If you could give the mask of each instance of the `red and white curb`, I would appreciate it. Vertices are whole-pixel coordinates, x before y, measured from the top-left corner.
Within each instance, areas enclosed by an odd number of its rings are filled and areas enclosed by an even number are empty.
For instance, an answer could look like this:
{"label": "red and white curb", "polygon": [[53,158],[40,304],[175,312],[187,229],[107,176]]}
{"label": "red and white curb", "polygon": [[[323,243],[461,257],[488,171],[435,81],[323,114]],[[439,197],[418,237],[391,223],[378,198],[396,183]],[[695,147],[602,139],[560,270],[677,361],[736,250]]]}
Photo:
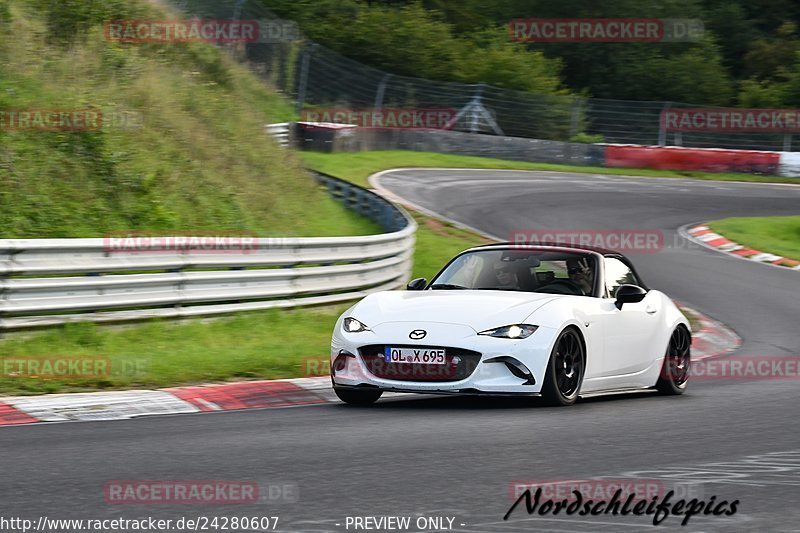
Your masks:
{"label": "red and white curb", "polygon": [[[330,377],[321,377],[256,381],[175,387],[157,390],[143,390],[0,397],[0,426],[48,422],[117,420],[153,415],[177,414],[271,408],[319,404],[338,401],[330,385]],[[699,330],[693,333],[693,358],[697,360],[720,356],[738,347],[741,341],[736,334],[721,324],[693,310],[683,308],[702,324]],[[399,394],[385,394],[386,397],[414,397],[419,395]]]}
{"label": "red and white curb", "polygon": [[331,402],[336,398],[330,386],[330,377],[279,380],[257,381],[177,387],[158,390],[142,390],[7,397],[0,397],[0,425],[23,424],[37,422],[52,422],[127,419],[150,415],[177,414],[305,405]]}
{"label": "red and white curb", "polygon": [[700,327],[692,332],[692,360],[695,361],[719,357],[736,349],[741,345],[741,339],[733,330],[697,311],[680,303],[681,308],[685,315],[691,315],[696,321],[700,323]]}
{"label": "red and white curb", "polygon": [[705,246],[727,254],[750,260],[796,270],[800,270],[800,261],[795,260],[749,248],[730,240],[725,237],[714,232],[706,225],[698,225],[688,228],[685,233],[688,239]]}

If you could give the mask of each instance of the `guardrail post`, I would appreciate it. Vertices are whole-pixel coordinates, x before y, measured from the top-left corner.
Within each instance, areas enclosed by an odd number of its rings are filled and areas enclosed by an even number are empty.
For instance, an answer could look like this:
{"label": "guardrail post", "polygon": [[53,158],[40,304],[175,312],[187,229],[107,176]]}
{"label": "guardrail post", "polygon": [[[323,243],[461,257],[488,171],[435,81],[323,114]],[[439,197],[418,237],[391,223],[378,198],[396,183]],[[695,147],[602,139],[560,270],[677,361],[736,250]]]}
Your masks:
{"label": "guardrail post", "polygon": [[167,271],[165,272],[178,274],[178,280],[176,288],[176,291],[178,295],[178,301],[173,305],[173,309],[179,312],[182,308],[182,306],[185,288],[185,280],[183,274],[183,266],[178,268],[165,270]]}
{"label": "guardrail post", "polygon": [[353,190],[354,207],[357,213],[364,215],[367,214],[363,204],[364,194],[362,190],[358,189]]}
{"label": "guardrail post", "polygon": [[373,220],[380,220],[383,212],[380,205],[372,195],[368,195],[367,200],[369,204],[370,216]]}
{"label": "guardrail post", "polygon": [[394,219],[394,213],[392,209],[388,206],[382,206],[381,225],[387,231],[391,231],[394,225],[393,221]]}

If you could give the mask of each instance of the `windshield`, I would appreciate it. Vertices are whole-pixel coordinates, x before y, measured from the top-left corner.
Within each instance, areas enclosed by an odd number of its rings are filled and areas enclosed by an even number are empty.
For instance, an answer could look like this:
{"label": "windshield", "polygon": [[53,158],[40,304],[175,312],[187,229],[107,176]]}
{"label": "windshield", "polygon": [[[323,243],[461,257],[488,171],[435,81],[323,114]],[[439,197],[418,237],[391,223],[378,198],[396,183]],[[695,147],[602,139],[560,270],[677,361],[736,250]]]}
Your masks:
{"label": "windshield", "polygon": [[504,290],[589,296],[593,295],[596,269],[596,261],[594,255],[572,252],[529,250],[479,250],[461,255],[454,260],[431,282],[430,290],[439,290],[475,289],[480,290]]}

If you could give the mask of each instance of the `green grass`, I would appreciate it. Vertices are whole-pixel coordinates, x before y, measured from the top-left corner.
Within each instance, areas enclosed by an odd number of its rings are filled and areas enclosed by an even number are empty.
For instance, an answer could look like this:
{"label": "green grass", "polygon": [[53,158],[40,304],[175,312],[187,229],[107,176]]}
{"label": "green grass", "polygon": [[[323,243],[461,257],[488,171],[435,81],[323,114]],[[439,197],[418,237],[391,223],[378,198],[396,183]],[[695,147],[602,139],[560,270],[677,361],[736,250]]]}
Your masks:
{"label": "green grass", "polygon": [[413,216],[418,224],[417,238],[416,242],[412,278],[424,277],[429,280],[454,256],[465,249],[487,243],[491,241],[473,232],[455,227],[450,223],[438,220],[412,211]]}
{"label": "green grass", "polygon": [[708,224],[713,231],[720,234],[733,241],[756,250],[782,256],[789,259],[800,260],[800,216],[785,216],[783,217],[750,217],[728,218],[712,222]]}
{"label": "green grass", "polygon": [[218,47],[205,44],[121,44],[109,42],[103,36],[102,21],[120,18],[161,19],[176,18],[148,0],[89,2],[83,5],[85,20],[68,18],[79,13],[78,4],[42,0],[2,0],[10,7],[0,22],[0,110],[91,109],[102,112],[107,120],[115,112],[128,112],[137,119],[127,127],[106,124],[100,131],[62,133],[0,129],[0,238],[98,237],[111,232],[146,231],[162,233],[183,232],[239,231],[262,236],[316,236],[378,233],[377,225],[342,208],[317,185],[294,152],[282,149],[265,133],[264,125],[293,118],[292,104]]}
{"label": "green grass", "polygon": [[368,176],[381,170],[402,167],[478,168],[551,171],[668,178],[686,178],[723,181],[731,181],[800,183],[798,179],[770,176],[730,173],[716,173],[673,171],[646,169],[625,169],[524,162],[481,157],[397,150],[348,153],[332,153],[303,152],[302,156],[309,166],[318,170],[331,173],[345,169],[353,182],[366,187]]}
{"label": "green grass", "polygon": [[[22,336],[13,336],[3,341],[0,362],[0,392],[4,394],[32,394],[119,389],[165,387],[174,385],[260,378],[265,379],[313,375],[318,368],[323,368],[329,352],[331,328],[336,319],[349,305],[313,309],[279,310],[251,313],[211,320],[195,320],[183,322],[157,321],[122,327],[99,326],[91,323],[76,324]],[[10,376],[8,371],[33,358],[56,360],[108,358],[110,371],[97,376],[62,378],[32,377],[28,375]]]}

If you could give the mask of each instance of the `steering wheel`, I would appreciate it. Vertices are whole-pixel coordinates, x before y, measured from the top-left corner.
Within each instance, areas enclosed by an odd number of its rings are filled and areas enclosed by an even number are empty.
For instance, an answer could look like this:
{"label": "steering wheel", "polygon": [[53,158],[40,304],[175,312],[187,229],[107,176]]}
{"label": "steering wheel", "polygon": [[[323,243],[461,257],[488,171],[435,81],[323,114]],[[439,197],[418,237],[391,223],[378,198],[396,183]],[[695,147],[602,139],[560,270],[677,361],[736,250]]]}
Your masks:
{"label": "steering wheel", "polygon": [[[572,281],[567,279],[560,279],[553,281],[541,288],[538,292],[549,292],[547,288],[555,286],[558,287],[562,287],[566,289],[571,293],[575,295],[579,295],[584,296],[585,294],[582,288]],[[557,290],[556,293],[559,294],[565,294],[562,292]]]}

